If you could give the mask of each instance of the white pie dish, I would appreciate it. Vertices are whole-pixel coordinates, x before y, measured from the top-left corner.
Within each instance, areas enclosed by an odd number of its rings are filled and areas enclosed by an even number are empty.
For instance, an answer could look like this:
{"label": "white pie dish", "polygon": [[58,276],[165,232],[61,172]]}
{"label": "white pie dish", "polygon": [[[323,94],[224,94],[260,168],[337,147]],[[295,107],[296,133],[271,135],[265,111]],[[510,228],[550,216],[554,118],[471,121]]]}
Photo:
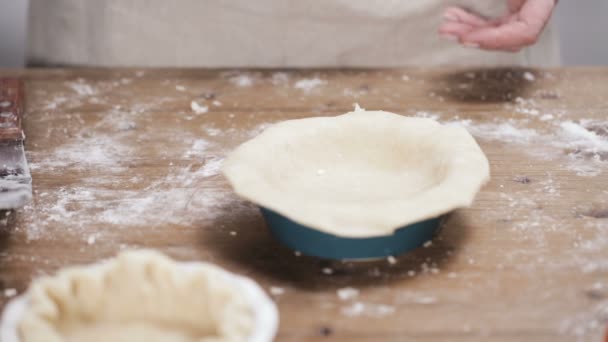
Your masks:
{"label": "white pie dish", "polygon": [[[253,328],[245,341],[252,342],[268,342],[273,340],[278,327],[278,311],[274,303],[256,283],[250,279],[231,273],[211,264],[199,262],[175,262],[176,267],[175,272],[185,277],[192,276],[197,272],[207,272],[213,282],[218,282],[234,293],[238,293],[251,313],[251,321]],[[31,287],[24,294],[14,298],[7,304],[2,314],[2,320],[0,324],[0,342],[23,342],[19,333],[20,325],[31,303]],[[113,259],[88,266],[82,266],[68,269],[68,271],[75,269],[84,270],[90,274],[108,272]],[[128,253],[147,254],[154,255],[159,253],[147,251],[126,252]],[[142,292],[146,290],[146,284],[139,284]],[[165,298],[170,302],[173,298]],[[222,338],[216,341],[224,341]],[[76,300],[76,305],[80,305]],[[192,320],[196,321],[196,317]],[[206,341],[206,339],[199,340]]]}

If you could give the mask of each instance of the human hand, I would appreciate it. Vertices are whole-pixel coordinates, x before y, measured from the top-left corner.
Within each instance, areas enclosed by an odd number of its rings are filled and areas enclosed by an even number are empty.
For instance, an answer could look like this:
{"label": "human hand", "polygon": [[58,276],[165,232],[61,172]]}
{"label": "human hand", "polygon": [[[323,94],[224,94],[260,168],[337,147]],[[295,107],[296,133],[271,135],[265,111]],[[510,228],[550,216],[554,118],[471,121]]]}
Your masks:
{"label": "human hand", "polygon": [[509,12],[501,17],[493,19],[487,19],[458,7],[447,7],[443,14],[444,22],[440,25],[439,34],[446,39],[459,41],[462,45],[467,47],[516,52],[526,46],[533,45],[538,39],[549,19],[557,3],[557,0],[507,0]]}

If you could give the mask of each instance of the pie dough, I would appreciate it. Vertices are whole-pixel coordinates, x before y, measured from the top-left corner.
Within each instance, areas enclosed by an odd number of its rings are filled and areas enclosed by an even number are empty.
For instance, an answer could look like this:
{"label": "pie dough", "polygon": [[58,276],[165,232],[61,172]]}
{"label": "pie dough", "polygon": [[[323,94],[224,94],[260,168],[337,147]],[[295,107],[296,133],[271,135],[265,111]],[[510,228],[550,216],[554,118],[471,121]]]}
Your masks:
{"label": "pie dough", "polygon": [[272,126],[256,137],[240,146],[228,156],[223,165],[223,173],[239,195],[261,206],[277,212],[300,224],[342,237],[367,237],[387,235],[406,225],[435,217],[457,208],[469,206],[482,185],[489,180],[489,162],[474,139],[464,128],[442,125],[432,119],[403,116],[383,111],[364,111],[357,106],[354,112],[334,117],[317,117],[285,121]]}
{"label": "pie dough", "polygon": [[[70,268],[59,272],[57,276],[38,279],[28,290],[26,304],[16,328],[19,342],[122,342],[143,341],[148,342],[271,341],[276,331],[277,321],[276,308],[264,293],[250,280],[233,275],[213,265],[198,263],[177,263],[158,253],[149,250],[123,253],[115,259],[95,266]],[[13,318],[4,316],[3,321]],[[3,336],[7,336],[3,329]]]}

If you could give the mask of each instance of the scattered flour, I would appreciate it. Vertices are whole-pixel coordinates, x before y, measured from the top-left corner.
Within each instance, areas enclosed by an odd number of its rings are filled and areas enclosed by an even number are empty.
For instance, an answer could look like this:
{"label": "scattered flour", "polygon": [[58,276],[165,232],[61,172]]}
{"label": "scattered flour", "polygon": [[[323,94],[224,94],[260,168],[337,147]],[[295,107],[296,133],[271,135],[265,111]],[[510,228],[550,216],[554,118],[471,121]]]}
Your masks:
{"label": "scattered flour", "polygon": [[[573,229],[573,223],[569,223],[559,216],[549,215],[545,208],[562,205],[572,199],[566,198],[570,187],[563,183],[564,175],[549,173],[516,178],[518,190],[497,195],[504,203],[496,207],[504,208],[501,217],[502,226],[512,232],[524,247],[506,252],[503,256],[505,263],[495,266],[498,271],[506,267],[533,274],[555,270],[561,272],[566,269],[583,274],[602,274],[608,271],[608,262],[600,257],[608,248],[608,225],[604,219],[580,218],[576,224],[583,229]],[[538,113],[529,111],[515,111],[526,116],[522,118],[504,119],[488,123],[479,123],[474,120],[457,120],[451,123],[465,127],[480,140],[502,142],[507,150],[511,145],[515,151],[525,151],[532,165],[535,161],[542,163],[550,160],[559,162],[563,168],[579,176],[597,176],[608,170],[608,121],[587,120],[563,121],[564,115],[554,109],[548,114],[538,108]],[[560,331],[581,341],[586,341],[602,329],[608,313],[608,304],[605,300],[596,306],[581,310],[579,314],[565,314],[559,323]],[[554,258],[549,261],[544,256],[557,239],[575,241],[568,256],[558,260]],[[592,203],[607,203],[608,191],[601,197],[594,190],[587,200]],[[433,304],[436,296],[422,296],[409,300],[422,304]],[[437,268],[426,261],[421,266],[421,273],[432,273]],[[593,213],[594,208],[577,208],[571,209],[577,213]],[[521,99],[519,103],[527,109],[531,106],[530,101]],[[472,267],[477,263],[475,258],[466,258]],[[447,278],[454,279],[460,276],[449,271]],[[414,269],[406,273],[410,278],[418,274]]]}
{"label": "scattered flour", "polygon": [[414,304],[429,305],[434,304],[438,302],[437,296],[424,292],[416,291],[410,291],[406,290],[404,291],[400,291],[394,301],[396,303],[407,305]]}
{"label": "scattered flour", "polygon": [[608,152],[608,137],[604,138],[600,137],[597,133],[589,130],[580,123],[575,123],[571,121],[561,122],[560,126],[562,130],[561,133],[563,137],[563,141],[567,142],[567,146],[576,147],[587,153],[596,154]]}
{"label": "scattered flour", "polygon": [[35,158],[30,158],[33,154],[28,152],[28,159],[33,160],[28,164],[33,171],[42,167],[51,169],[58,168],[64,168],[68,167],[76,169],[82,169],[94,166],[103,166],[114,172],[119,171],[123,169],[122,164],[128,160],[132,152],[132,148],[126,145],[119,143],[116,138],[106,134],[101,134],[97,135],[88,135],[75,139],[71,142],[55,149],[52,154],[40,152],[35,154]]}
{"label": "scattered flour", "polygon": [[433,304],[437,303],[437,298],[433,296],[421,296],[413,299],[413,302],[420,304],[426,305]]}
{"label": "scattered flour", "polygon": [[59,106],[67,102],[68,101],[67,97],[63,96],[57,96],[53,98],[42,108],[46,110],[51,110],[55,109]]}
{"label": "scattered flour", "polygon": [[318,87],[327,83],[327,81],[317,78],[310,78],[308,79],[303,79],[299,80],[294,84],[294,88],[302,90],[307,93],[311,92],[314,89]]}
{"label": "scattered flour", "polygon": [[183,155],[183,157],[187,158],[198,157],[203,157],[205,152],[209,145],[208,141],[204,139],[198,139],[194,141],[194,142],[191,146]]}
{"label": "scattered flour", "polygon": [[345,287],[347,288],[342,288],[337,290],[337,294],[340,300],[345,301],[353,299],[358,297],[359,295],[359,290],[351,287]]}
{"label": "scattered flour", "polygon": [[270,294],[274,296],[279,296],[284,294],[285,292],[284,288],[273,286],[271,286],[269,290]]}
{"label": "scattered flour", "polygon": [[79,82],[66,82],[66,85],[69,87],[79,95],[84,96],[91,96],[96,94],[96,92],[91,86],[87,84],[82,81],[77,81]]}
{"label": "scattered flour", "polygon": [[[466,119],[464,120],[449,121],[445,124],[459,126],[467,128],[471,134],[480,139],[494,141],[499,141],[506,144],[523,145],[528,146],[525,150],[529,155],[543,159],[562,159],[566,167],[580,176],[598,176],[608,165],[608,121],[602,122],[587,120],[582,120],[578,123],[570,121],[558,122],[552,121],[553,125],[547,126],[550,128],[543,130],[537,130],[527,127],[527,120],[508,119],[489,123],[475,124],[472,120]],[[554,115],[548,116],[541,116],[541,120],[552,120]],[[596,131],[600,131],[604,133],[601,137]]]}
{"label": "scattered flour", "polygon": [[137,127],[136,123],[131,121],[120,121],[116,123],[116,128],[120,131],[127,131],[136,129]]}
{"label": "scattered flour", "polygon": [[342,92],[343,94],[343,96],[347,97],[358,98],[366,94],[368,92],[365,90],[358,89],[344,88]]}
{"label": "scattered flour", "polygon": [[214,176],[220,173],[222,164],[223,162],[223,158],[210,158],[207,162],[200,170],[200,176],[203,177],[209,177]]}
{"label": "scattered flour", "polygon": [[202,105],[197,102],[193,100],[190,105],[190,106],[192,110],[195,114],[203,114],[208,112],[209,108],[207,105]]}
{"label": "scattered flour", "polygon": [[480,138],[493,141],[499,141],[507,143],[524,144],[529,143],[538,137],[538,132],[533,129],[524,128],[516,126],[514,122],[501,122],[491,123],[475,124],[470,120],[460,120],[447,122],[448,125],[453,125],[465,127],[473,135]]}
{"label": "scattered flour", "polygon": [[535,81],[536,80],[536,76],[532,73],[528,71],[527,71],[523,73],[523,78],[528,81],[531,82]]}
{"label": "scattered flour", "polygon": [[425,111],[419,111],[414,115],[417,117],[427,118],[435,120],[437,120],[441,117],[440,116],[439,114]]}
{"label": "scattered flour", "polygon": [[205,128],[205,133],[210,136],[212,137],[220,135],[222,132],[223,131],[217,128],[209,127],[207,128]]}
{"label": "scattered flour", "polygon": [[8,298],[13,297],[17,295],[17,290],[13,288],[6,288],[8,289],[4,289],[4,296]]}
{"label": "scattered flour", "polygon": [[[608,136],[602,137],[587,128],[594,122],[584,120],[579,123],[569,121],[563,122],[559,125],[560,131],[556,139],[551,143],[556,147],[566,150],[570,159],[569,168],[574,171],[580,176],[595,176],[599,175],[608,163]],[[600,127],[608,128],[608,123],[602,123]]]}
{"label": "scattered flour", "polygon": [[105,209],[99,215],[99,220],[112,224],[137,225],[149,221],[160,223],[184,224],[194,219],[183,214],[184,212],[201,210],[206,207],[206,211],[221,214],[221,208],[230,198],[227,191],[206,187],[202,180],[219,174],[222,159],[211,159],[201,167],[190,166],[171,173],[164,178],[153,183],[142,191],[124,191],[124,196],[114,204],[114,208]]}
{"label": "scattered flour", "polygon": [[239,87],[249,87],[253,85],[254,81],[252,77],[250,75],[246,74],[237,74],[229,79],[231,83]]}
{"label": "scattered flour", "polygon": [[589,335],[598,331],[606,331],[606,322],[608,322],[608,300],[604,299],[597,304],[592,306],[590,310],[583,311],[572,317],[562,320],[559,327],[561,333],[570,335],[576,337],[578,341],[589,341]]}
{"label": "scattered flour", "polygon": [[97,238],[96,235],[93,234],[91,235],[87,238],[87,243],[88,245],[92,245],[95,244]]}
{"label": "scattered flour", "polygon": [[349,306],[343,307],[341,311],[343,315],[351,317],[362,316],[373,317],[380,318],[392,314],[396,311],[394,307],[389,305],[381,304],[374,304],[359,302],[355,302]]}
{"label": "scattered flour", "polygon": [[[51,151],[28,152],[28,160],[33,173],[40,169],[79,174],[94,167],[102,171],[103,177],[80,178],[77,184],[38,194],[38,199],[23,209],[27,238],[33,240],[49,235],[48,229],[58,222],[71,222],[62,229],[81,236],[84,244],[95,245],[101,237],[97,234],[91,234],[87,227],[100,223],[127,228],[131,226],[143,226],[147,227],[190,224],[199,220],[201,211],[223,216],[227,202],[234,202],[234,195],[222,184],[212,180],[220,171],[223,153],[219,154],[208,152],[214,145],[210,141],[189,135],[171,135],[167,142],[184,144],[179,155],[189,164],[175,165],[169,163],[168,169],[146,182],[140,176],[129,174],[129,164],[137,160],[133,137],[148,137],[142,134],[133,120],[141,112],[119,107],[109,110],[107,116],[90,128],[76,133],[64,144]],[[247,130],[229,131],[243,141],[266,126],[260,125]],[[117,187],[116,179],[125,179],[126,186]],[[248,208],[246,204],[238,204],[236,210]],[[205,220],[215,217],[204,214]],[[219,134],[217,129],[208,132]],[[51,126],[49,134],[55,132]],[[81,120],[76,116],[72,120]]]}
{"label": "scattered flour", "polygon": [[554,119],[554,116],[551,114],[543,114],[540,118],[541,121],[549,121]]}
{"label": "scattered flour", "polygon": [[268,128],[268,127],[272,126],[272,123],[263,123],[256,126],[250,130],[248,132],[248,136],[252,138],[258,135]]}
{"label": "scattered flour", "polygon": [[[538,105],[534,99],[526,99],[519,97],[515,97],[515,106],[512,108],[518,113],[523,114],[531,116],[537,116],[540,114],[540,110],[538,109]],[[508,104],[505,106],[510,109],[512,105]]]}
{"label": "scattered flour", "polygon": [[326,267],[321,269],[321,272],[326,275],[332,275],[334,273],[333,269],[329,268],[330,267]]}
{"label": "scattered flour", "polygon": [[536,109],[532,109],[523,107],[518,107],[517,110],[520,113],[529,115],[534,116],[538,116],[540,113],[540,111]]}

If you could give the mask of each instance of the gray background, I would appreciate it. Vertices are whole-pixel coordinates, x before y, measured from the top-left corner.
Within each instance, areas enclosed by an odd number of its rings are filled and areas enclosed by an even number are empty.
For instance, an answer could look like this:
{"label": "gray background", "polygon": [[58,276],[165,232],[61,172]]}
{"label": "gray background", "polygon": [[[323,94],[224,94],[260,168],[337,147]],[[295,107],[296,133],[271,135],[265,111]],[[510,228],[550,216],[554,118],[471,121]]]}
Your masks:
{"label": "gray background", "polygon": [[[608,0],[561,0],[554,18],[557,22],[561,38],[561,49],[563,62],[567,65],[608,65],[608,19]],[[28,0],[0,0],[0,67],[17,67],[23,65],[25,51],[27,7]]]}

